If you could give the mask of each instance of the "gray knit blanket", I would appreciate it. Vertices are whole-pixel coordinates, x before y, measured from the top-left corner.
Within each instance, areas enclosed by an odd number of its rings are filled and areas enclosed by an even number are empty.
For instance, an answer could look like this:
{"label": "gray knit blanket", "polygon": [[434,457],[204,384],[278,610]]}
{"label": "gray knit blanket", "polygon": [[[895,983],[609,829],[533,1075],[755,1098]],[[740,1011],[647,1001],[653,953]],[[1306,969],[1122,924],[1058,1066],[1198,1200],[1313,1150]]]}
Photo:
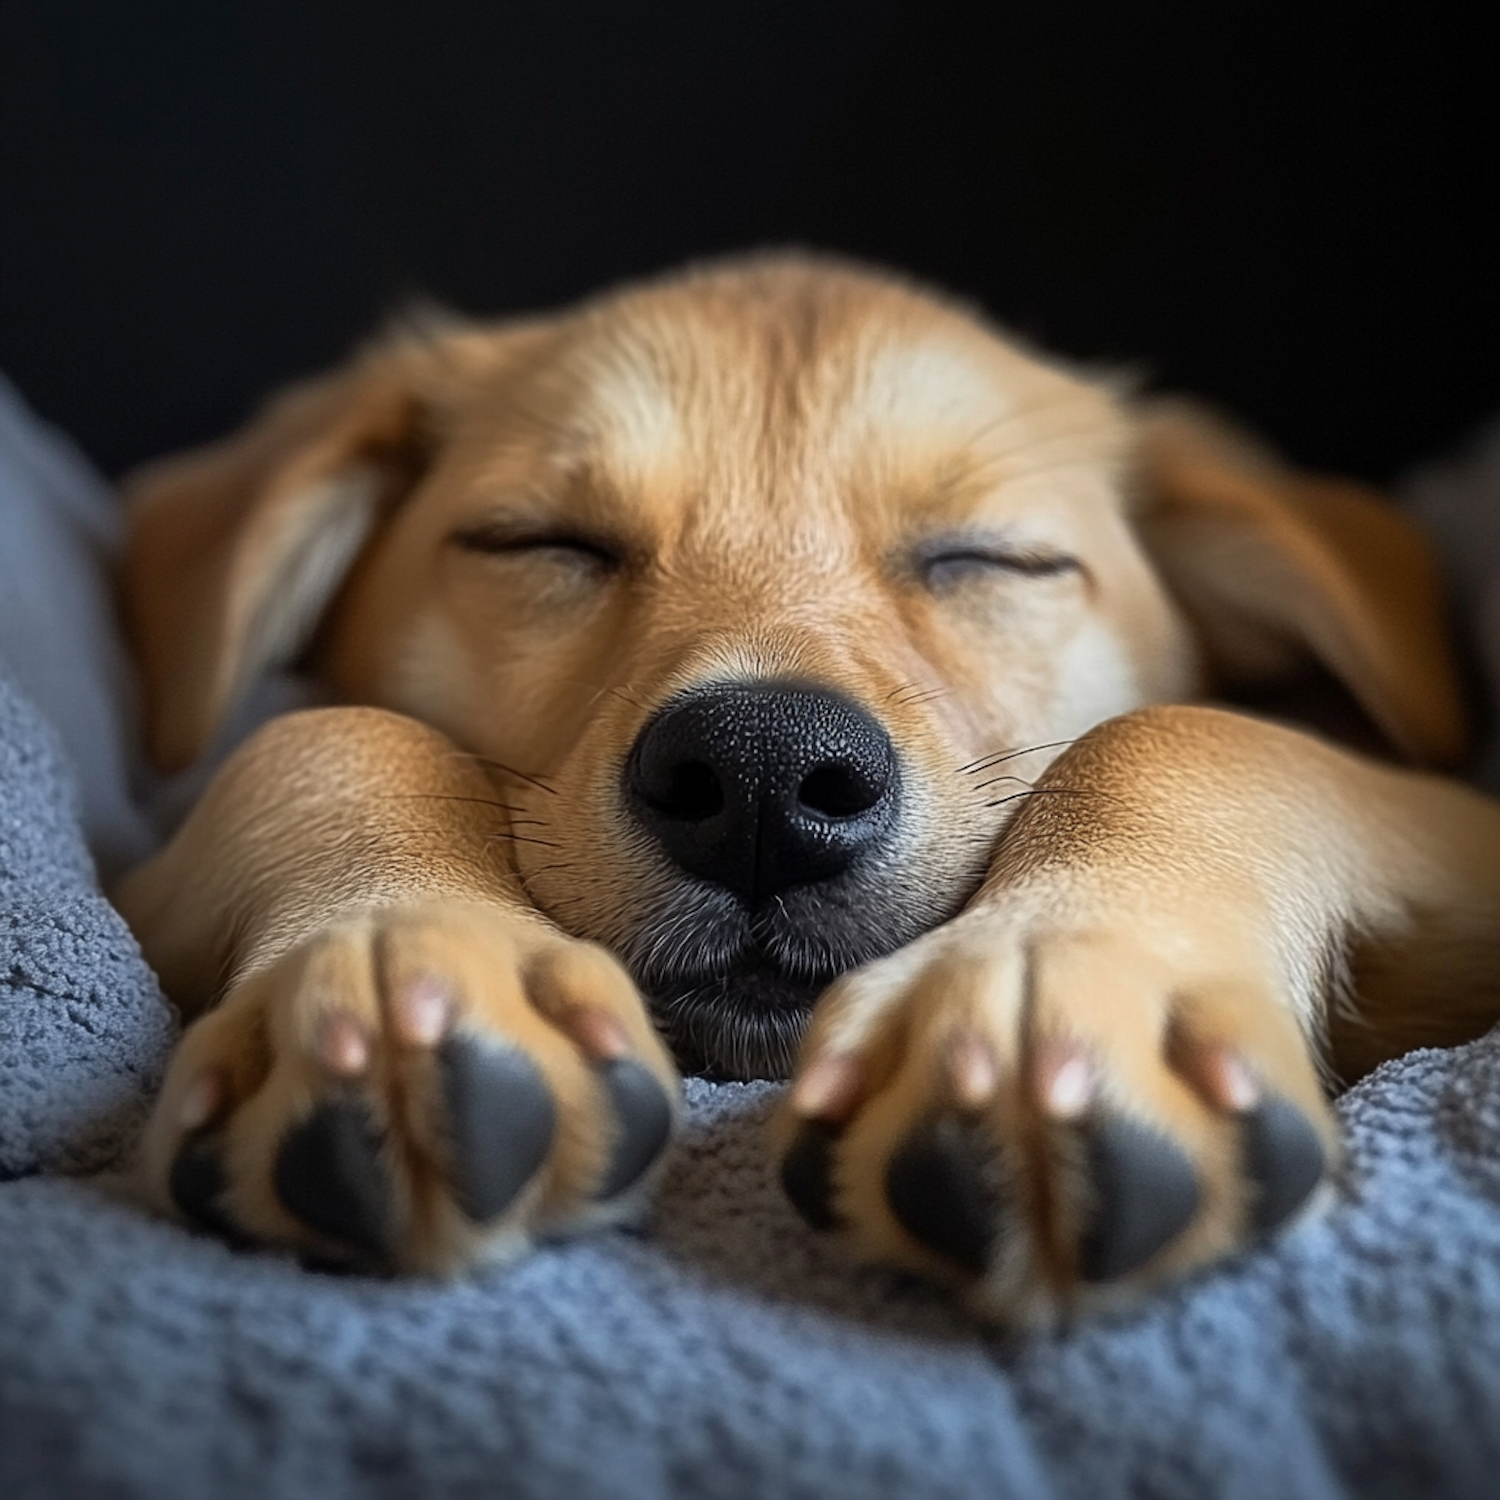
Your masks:
{"label": "gray knit blanket", "polygon": [[[123,1158],[170,1044],[174,1023],[127,930],[100,894],[79,828],[77,783],[86,756],[6,664],[5,599],[0,595],[0,1489],[2,1500],[474,1497],[681,1497],[685,1500],[1000,1497],[1475,1497],[1500,1495],[1500,1035],[1449,1052],[1420,1051],[1382,1069],[1341,1100],[1349,1157],[1329,1212],[1284,1238],[1157,1297],[1129,1318],[1046,1337],[1007,1339],[978,1329],[939,1291],[843,1262],[802,1226],[775,1186],[764,1135],[778,1086],[688,1084],[689,1123],[643,1227],[545,1247],[523,1263],[442,1285],[317,1274],[278,1254],[237,1252],[122,1202],[98,1169]],[[0,465],[0,587],[21,506]],[[27,567],[98,568],[97,550],[29,554]],[[116,690],[73,660],[77,693]]]}

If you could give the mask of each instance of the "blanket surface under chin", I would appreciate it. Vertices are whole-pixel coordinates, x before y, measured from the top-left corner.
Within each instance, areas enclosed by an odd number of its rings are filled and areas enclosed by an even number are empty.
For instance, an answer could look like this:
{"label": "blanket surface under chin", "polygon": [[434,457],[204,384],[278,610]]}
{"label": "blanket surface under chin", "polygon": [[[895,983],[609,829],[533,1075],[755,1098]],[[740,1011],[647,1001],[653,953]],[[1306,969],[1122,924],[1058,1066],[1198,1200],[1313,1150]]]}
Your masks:
{"label": "blanket surface under chin", "polygon": [[1385,1067],[1341,1100],[1349,1160],[1325,1213],[1282,1239],[1150,1300],[1131,1318],[1047,1337],[1008,1339],[979,1329],[940,1292],[843,1262],[798,1221],[776,1187],[764,1136],[779,1086],[688,1084],[688,1127],[641,1227],[542,1248],[520,1264],[444,1284],[326,1276],[273,1253],[239,1253],[143,1213],[82,1172],[123,1157],[172,1039],[172,1019],[130,936],[98,891],[77,827],[67,769],[85,761],[8,681],[0,655],[0,1500],[176,1500],[621,1497],[742,1500],[1151,1496],[1164,1500],[1494,1496],[1500,1492],[1500,1035],[1448,1052],[1419,1052]]}

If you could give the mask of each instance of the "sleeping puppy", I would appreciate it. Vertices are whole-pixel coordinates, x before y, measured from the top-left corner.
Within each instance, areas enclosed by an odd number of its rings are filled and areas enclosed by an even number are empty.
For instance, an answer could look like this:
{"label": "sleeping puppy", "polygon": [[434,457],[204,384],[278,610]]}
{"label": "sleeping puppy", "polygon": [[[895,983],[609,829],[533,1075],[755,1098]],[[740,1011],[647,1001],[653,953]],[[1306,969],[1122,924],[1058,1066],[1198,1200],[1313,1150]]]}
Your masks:
{"label": "sleeping puppy", "polygon": [[1500,807],[1465,788],[1246,714],[1191,704],[1211,689],[1276,680],[1320,663],[1405,762],[1442,768],[1462,759],[1464,732],[1429,554],[1405,520],[1355,486],[1297,475],[1208,417],[1139,402],[1022,349],[964,310],[896,280],[824,260],[784,256],[696,269],[530,322],[436,326],[379,343],[342,369],[284,393],[241,433],[137,478],[124,594],[161,767],[194,762],[258,673],[301,662],[341,705],[276,718],[232,755],[173,842],[117,893],[147,955],[189,1020],[147,1135],[143,1167],[156,1200],[220,1231],[377,1269],[444,1273],[622,1215],[645,1189],[679,1114],[675,1065],[732,1078],[795,1075],[774,1142],[786,1190],[806,1218],[860,1255],[958,1283],[983,1314],[1031,1324],[1122,1301],[1292,1221],[1339,1160],[1325,1088],[1408,1048],[1475,1036],[1500,1012]]}

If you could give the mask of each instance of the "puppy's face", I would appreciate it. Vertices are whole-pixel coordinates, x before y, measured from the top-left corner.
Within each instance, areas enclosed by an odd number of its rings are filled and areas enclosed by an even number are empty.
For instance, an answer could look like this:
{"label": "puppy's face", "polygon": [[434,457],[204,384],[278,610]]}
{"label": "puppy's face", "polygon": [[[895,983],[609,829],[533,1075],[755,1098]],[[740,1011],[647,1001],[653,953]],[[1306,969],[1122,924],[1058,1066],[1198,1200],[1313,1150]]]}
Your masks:
{"label": "puppy's face", "polygon": [[1137,542],[1128,511],[1129,424],[1108,393],[1017,351],[962,314],[889,282],[823,266],[768,264],[688,277],[615,296],[562,321],[502,332],[431,412],[431,462],[417,488],[366,552],[334,610],[322,648],[327,672],[346,695],[413,713],[502,769],[519,873],[534,904],[569,931],[600,941],[627,960],[684,1060],[735,1076],[785,1073],[812,1000],[834,975],[900,946],[958,910],[980,882],[998,835],[1060,743],[1135,705],[1183,696],[1195,678],[1188,636]]}

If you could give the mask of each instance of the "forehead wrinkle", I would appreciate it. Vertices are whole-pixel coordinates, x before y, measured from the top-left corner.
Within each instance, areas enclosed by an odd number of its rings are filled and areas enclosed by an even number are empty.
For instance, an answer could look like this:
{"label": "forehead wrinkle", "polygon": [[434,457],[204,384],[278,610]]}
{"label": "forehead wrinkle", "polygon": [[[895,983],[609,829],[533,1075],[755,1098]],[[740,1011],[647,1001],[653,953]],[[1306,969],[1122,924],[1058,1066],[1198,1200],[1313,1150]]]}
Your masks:
{"label": "forehead wrinkle", "polygon": [[1101,493],[1112,489],[1124,467],[1130,428],[1109,389],[1053,368],[986,336],[983,347],[966,349],[951,341],[884,345],[864,365],[866,376],[851,392],[839,445],[848,451],[862,488],[884,496],[886,503],[908,514],[960,516],[1047,494],[1047,489]]}

